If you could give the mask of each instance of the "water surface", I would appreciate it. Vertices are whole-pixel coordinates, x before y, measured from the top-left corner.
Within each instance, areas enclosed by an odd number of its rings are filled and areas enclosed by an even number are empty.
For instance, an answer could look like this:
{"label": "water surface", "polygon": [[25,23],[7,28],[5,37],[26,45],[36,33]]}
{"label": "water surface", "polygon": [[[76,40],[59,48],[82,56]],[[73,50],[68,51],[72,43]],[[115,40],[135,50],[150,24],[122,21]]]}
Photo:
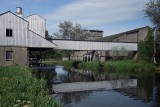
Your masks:
{"label": "water surface", "polygon": [[[47,65],[47,66],[38,67],[38,73],[34,74],[37,77],[46,79],[48,84],[49,88],[52,92],[50,96],[55,99],[60,100],[64,107],[160,107],[160,74],[150,73],[133,73],[135,72],[130,73],[126,72],[106,73],[105,72],[97,73],[96,72],[92,73],[92,71],[88,70],[79,70],[71,68],[70,69],[66,69],[65,67],[57,65],[55,66],[51,65]],[[105,81],[108,82],[114,81],[116,81],[121,84],[119,85],[122,87],[116,87],[112,89],[103,88],[103,89],[98,88],[93,90],[89,89],[92,85],[90,87],[89,85],[85,86],[85,84],[89,82],[98,87],[99,86],[94,84],[100,84]],[[85,87],[85,91],[77,90],[73,90],[64,92],[60,92],[56,93],[55,94],[53,86],[58,85],[64,86],[59,88],[60,90],[60,88],[64,89],[66,87],[62,84],[66,84],[72,89],[76,89],[77,87],[78,86],[73,86],[70,84],[78,84],[76,83],[80,83]],[[127,82],[121,82],[121,80],[129,81],[134,80],[136,80],[136,85],[134,81],[134,86],[131,82],[130,85],[127,85]],[[111,83],[108,84],[116,86],[118,85],[113,82]],[[105,82],[105,87],[109,87],[108,86]]]}

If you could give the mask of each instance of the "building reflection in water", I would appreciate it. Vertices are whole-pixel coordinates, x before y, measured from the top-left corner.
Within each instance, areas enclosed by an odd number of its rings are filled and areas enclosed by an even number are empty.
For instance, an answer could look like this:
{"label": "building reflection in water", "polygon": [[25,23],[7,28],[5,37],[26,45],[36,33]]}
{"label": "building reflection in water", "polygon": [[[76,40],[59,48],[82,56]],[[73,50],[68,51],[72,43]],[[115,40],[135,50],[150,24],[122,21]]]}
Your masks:
{"label": "building reflection in water", "polygon": [[[160,74],[144,73],[133,74],[113,73],[105,73],[103,72],[99,73],[93,72],[89,70],[68,69],[67,69],[60,66],[50,66],[46,65],[48,66],[35,67],[38,71],[32,74],[36,77],[42,79],[42,78],[46,80],[48,84],[50,90],[52,90],[51,87],[53,83],[61,83],[68,82],[66,83],[74,82],[93,81],[113,80],[120,79],[130,79],[136,78],[137,80],[137,87],[132,87],[116,89],[113,91],[120,93],[125,96],[129,96],[131,98],[135,100],[139,100],[145,103],[152,103],[152,106],[155,107],[160,107]],[[56,94],[58,95],[53,95],[54,97],[59,99],[65,104],[69,104],[73,102],[78,103],[80,103],[82,99],[84,99],[94,93],[94,91],[84,91],[80,92],[62,93]]]}

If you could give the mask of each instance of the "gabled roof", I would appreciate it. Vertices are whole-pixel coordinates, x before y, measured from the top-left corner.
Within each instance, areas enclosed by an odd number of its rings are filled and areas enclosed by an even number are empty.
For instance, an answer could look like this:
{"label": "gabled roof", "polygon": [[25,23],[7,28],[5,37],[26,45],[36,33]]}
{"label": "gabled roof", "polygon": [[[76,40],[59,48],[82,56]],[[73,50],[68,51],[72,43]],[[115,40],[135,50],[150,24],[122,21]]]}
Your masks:
{"label": "gabled roof", "polygon": [[140,32],[138,31],[145,28],[151,28],[148,26],[144,26],[146,27],[143,27],[131,30],[120,33],[108,36],[97,39],[99,41],[111,41],[125,34],[128,34]]}
{"label": "gabled roof", "polygon": [[35,13],[33,14],[32,14],[28,16],[27,16],[23,18],[27,18],[34,15],[38,16],[45,20],[47,20],[45,18]]}
{"label": "gabled roof", "polygon": [[5,12],[1,14],[0,15],[1,16],[5,14],[10,13],[23,20],[29,23],[28,21],[23,18],[18,16],[14,13],[9,10],[10,11]]}

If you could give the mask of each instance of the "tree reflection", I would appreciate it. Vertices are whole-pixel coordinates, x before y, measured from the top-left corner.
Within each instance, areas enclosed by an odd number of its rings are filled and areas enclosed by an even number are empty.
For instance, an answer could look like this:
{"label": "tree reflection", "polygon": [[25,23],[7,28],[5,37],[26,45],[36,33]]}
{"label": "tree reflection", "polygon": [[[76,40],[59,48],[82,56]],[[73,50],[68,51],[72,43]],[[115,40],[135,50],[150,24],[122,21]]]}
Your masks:
{"label": "tree reflection", "polygon": [[77,103],[76,104],[80,103],[82,99],[86,99],[86,97],[90,95],[92,92],[93,91],[85,91],[81,92],[77,92],[63,93],[59,93],[57,98],[56,96],[56,99],[58,99],[65,105],[69,104],[73,102]]}

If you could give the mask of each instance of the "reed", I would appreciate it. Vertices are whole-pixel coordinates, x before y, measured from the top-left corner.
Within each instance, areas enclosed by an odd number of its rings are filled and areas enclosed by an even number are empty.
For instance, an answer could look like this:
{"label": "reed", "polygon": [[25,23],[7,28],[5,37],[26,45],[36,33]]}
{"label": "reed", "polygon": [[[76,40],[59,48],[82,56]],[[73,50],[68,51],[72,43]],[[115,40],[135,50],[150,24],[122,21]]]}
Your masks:
{"label": "reed", "polygon": [[47,96],[48,93],[46,89],[46,82],[43,80],[39,80],[35,78],[32,77],[32,72],[31,70],[27,68],[23,68],[18,66],[11,66],[9,67],[0,67],[0,107],[59,107],[60,105],[60,104]]}

